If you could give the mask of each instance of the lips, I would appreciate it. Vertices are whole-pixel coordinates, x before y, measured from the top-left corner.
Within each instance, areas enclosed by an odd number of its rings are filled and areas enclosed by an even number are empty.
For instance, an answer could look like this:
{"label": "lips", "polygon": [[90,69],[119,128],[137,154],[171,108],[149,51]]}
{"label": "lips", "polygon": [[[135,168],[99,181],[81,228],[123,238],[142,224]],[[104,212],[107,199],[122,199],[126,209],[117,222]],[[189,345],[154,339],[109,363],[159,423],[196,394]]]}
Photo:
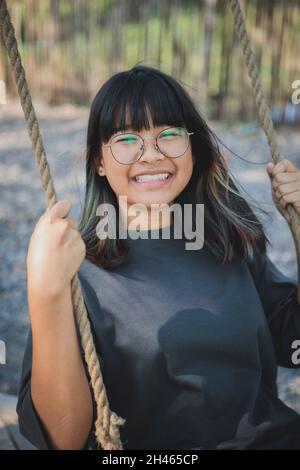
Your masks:
{"label": "lips", "polygon": [[149,174],[144,173],[146,174],[136,175],[137,176],[133,177],[133,180],[137,182],[141,182],[162,181],[168,179],[172,174],[169,172],[161,172],[163,173]]}
{"label": "lips", "polygon": [[160,187],[166,186],[170,184],[174,177],[174,173],[167,172],[165,173],[147,174],[139,175],[131,178],[131,182],[138,187],[141,188],[152,190],[162,188]]}

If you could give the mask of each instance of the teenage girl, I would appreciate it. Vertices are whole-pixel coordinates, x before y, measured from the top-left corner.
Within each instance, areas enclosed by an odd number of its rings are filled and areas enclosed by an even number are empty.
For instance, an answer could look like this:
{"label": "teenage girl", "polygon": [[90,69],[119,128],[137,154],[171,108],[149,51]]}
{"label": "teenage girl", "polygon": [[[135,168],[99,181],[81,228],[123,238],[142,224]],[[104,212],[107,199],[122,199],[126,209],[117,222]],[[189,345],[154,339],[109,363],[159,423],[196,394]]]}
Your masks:
{"label": "teenage girl", "polygon": [[[72,205],[66,200],[60,200],[40,217],[30,240],[27,258],[28,300],[31,325],[24,357],[17,409],[21,432],[39,449],[97,449],[94,431],[95,405],[72,308],[71,279],[78,272],[111,409],[127,421],[119,430],[124,449],[300,449],[300,416],[277,397],[277,366],[300,368],[296,347],[300,339],[300,304],[297,284],[276,268],[267,255],[267,238],[262,224],[233,180],[213,133],[199,113],[183,85],[162,71],[146,66],[136,66],[129,70],[114,74],[98,91],[91,105],[87,136],[85,201],[79,225],[68,216]],[[292,203],[299,212],[300,172],[287,159],[277,165],[267,165],[274,202],[289,224],[286,203]],[[180,207],[184,226],[192,222],[195,234],[204,221],[204,242],[196,249],[187,249],[187,235],[175,236],[179,217],[170,209],[174,206]],[[105,217],[103,206],[111,212],[109,237],[103,238]],[[205,208],[203,221],[196,209],[201,206]],[[125,228],[127,238],[120,237],[120,228]]]}

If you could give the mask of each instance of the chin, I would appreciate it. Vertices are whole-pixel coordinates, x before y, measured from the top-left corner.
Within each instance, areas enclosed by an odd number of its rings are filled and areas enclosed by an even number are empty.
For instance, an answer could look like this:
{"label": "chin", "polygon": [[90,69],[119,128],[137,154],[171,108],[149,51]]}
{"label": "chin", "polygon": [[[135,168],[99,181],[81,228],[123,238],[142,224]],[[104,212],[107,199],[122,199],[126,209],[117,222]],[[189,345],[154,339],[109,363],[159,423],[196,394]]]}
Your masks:
{"label": "chin", "polygon": [[131,199],[131,204],[142,204],[150,208],[151,208],[151,204],[171,204],[171,203],[174,199],[174,197],[166,196],[168,195],[162,196],[164,195],[159,196],[149,195],[150,196],[140,197],[135,199]]}

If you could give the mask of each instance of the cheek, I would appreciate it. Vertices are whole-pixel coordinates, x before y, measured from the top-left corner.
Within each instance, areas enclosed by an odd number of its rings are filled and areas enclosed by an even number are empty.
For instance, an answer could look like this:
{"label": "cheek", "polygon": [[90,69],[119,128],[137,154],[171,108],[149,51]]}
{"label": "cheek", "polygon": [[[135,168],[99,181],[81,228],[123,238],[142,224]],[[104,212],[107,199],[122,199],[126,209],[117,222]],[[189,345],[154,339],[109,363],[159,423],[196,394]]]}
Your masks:
{"label": "cheek", "polygon": [[109,184],[117,196],[121,195],[125,195],[128,191],[129,177],[129,171],[127,167],[120,165],[110,164],[106,169],[106,176]]}
{"label": "cheek", "polygon": [[109,183],[113,190],[117,195],[126,195],[128,191],[128,185],[129,183],[128,178],[126,175],[118,174],[113,174],[115,175],[111,175],[109,182]]}
{"label": "cheek", "polygon": [[178,182],[184,187],[186,186],[190,179],[192,175],[194,166],[193,163],[192,156],[188,157],[183,161],[179,162],[178,163],[177,170],[177,174]]}

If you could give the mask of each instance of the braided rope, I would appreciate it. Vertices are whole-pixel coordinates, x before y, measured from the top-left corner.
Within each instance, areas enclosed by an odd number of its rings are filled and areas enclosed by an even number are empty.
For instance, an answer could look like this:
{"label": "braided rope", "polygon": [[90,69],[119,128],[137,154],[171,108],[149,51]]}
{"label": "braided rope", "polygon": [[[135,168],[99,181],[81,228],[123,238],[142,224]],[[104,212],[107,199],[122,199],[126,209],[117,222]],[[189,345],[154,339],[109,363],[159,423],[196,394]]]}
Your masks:
{"label": "braided rope", "polygon": [[[95,435],[99,446],[105,450],[123,450],[118,427],[124,424],[126,420],[120,417],[110,410],[108,400],[99,362],[94,343],[91,331],[90,324],[82,295],[80,283],[76,273],[71,282],[72,298],[76,321],[78,325],[82,344],[94,394],[95,401],[97,405],[97,418],[95,424]],[[7,7],[6,0],[0,0],[0,32],[10,60],[27,125],[42,183],[43,190],[44,190],[48,207],[52,207],[57,202],[57,198],[39,127],[38,121],[35,113],[20,56],[14,30]]]}
{"label": "braided rope", "polygon": [[[250,39],[246,29],[245,20],[240,4],[240,0],[229,0],[234,20],[234,24],[235,30],[242,48],[251,83],[259,117],[260,123],[267,137],[273,162],[276,164],[282,159],[279,150],[273,126],[272,120],[264,93],[254,53],[252,48]],[[297,252],[300,253],[300,219],[299,215],[291,204],[287,204],[286,208],[290,216],[292,232],[297,248]]]}
{"label": "braided rope", "polygon": [[[123,450],[118,427],[124,424],[125,420],[110,410],[99,362],[94,345],[87,313],[85,307],[78,278],[76,274],[72,280],[72,297],[76,320],[78,324],[86,360],[97,405],[96,438],[101,447],[106,450]],[[0,28],[3,40],[10,59],[27,125],[41,178],[46,200],[49,207],[56,203],[57,199],[38,124],[25,76],[25,72],[22,65],[13,26],[10,19],[5,0],[0,0]],[[245,25],[245,21],[241,9],[239,0],[229,0],[234,18],[235,29],[242,46],[252,86],[261,125],[267,137],[272,157],[275,164],[281,160],[275,135],[272,121],[266,101],[250,40]],[[294,208],[288,204],[287,209],[291,219],[292,231],[300,252],[300,222],[299,217]]]}

